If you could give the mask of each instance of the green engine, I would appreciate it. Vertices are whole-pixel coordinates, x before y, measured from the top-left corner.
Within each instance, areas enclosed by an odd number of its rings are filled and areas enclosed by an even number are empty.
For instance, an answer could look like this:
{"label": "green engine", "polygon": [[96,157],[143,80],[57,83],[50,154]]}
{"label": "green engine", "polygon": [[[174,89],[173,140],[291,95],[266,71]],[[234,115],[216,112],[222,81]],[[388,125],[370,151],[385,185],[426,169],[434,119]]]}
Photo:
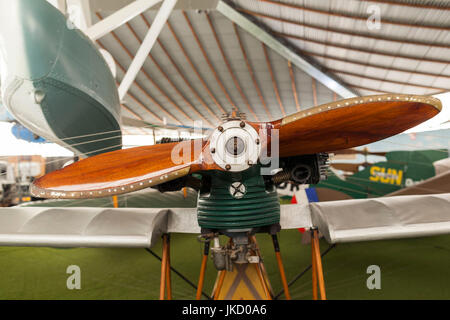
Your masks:
{"label": "green engine", "polygon": [[238,172],[208,171],[203,174],[202,187],[199,194],[198,205],[198,222],[201,228],[234,231],[261,227],[279,224],[280,220],[280,206],[276,190],[273,184],[266,184],[263,177],[260,173],[261,166],[257,165],[244,171]]}

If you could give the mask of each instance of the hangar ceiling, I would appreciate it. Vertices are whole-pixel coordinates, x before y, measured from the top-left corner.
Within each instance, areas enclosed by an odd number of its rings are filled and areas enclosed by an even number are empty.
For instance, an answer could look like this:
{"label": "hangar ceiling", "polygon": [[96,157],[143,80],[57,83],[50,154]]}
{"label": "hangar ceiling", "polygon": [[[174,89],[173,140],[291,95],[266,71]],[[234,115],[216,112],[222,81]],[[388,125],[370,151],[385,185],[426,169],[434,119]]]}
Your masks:
{"label": "hangar ceiling", "polygon": [[[206,127],[215,127],[223,113],[235,108],[246,114],[249,120],[264,121],[277,119],[289,114],[341,98],[339,95],[306,72],[252,35],[245,26],[236,24],[216,8],[223,1],[190,0],[178,2],[123,102],[123,112],[125,116],[157,123],[189,124],[200,119]],[[253,23],[319,70],[356,95],[365,95],[387,93],[424,94],[432,95],[450,90],[450,6],[447,1],[382,0],[315,1],[311,0],[284,1],[261,0],[234,0],[224,2],[249,21],[249,26]],[[159,6],[155,6],[97,40],[98,45],[111,53],[117,65],[117,83],[121,82],[156,15]],[[91,0],[92,25],[105,18],[132,1],[120,0]],[[381,20],[380,28],[368,28],[367,21],[374,4],[378,8]]]}

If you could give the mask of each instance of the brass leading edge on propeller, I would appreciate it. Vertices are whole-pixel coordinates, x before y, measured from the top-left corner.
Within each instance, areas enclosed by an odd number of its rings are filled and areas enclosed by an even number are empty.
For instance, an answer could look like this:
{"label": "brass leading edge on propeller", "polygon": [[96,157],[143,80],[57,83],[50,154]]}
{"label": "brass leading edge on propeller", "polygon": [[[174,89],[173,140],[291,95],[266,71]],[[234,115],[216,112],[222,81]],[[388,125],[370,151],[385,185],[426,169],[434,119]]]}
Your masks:
{"label": "brass leading edge on propeller", "polygon": [[[82,160],[64,168],[50,173],[35,181],[31,188],[32,195],[43,198],[94,198],[126,193],[153,186],[159,186],[159,190],[175,191],[187,186],[195,187],[199,192],[198,201],[198,223],[202,230],[202,238],[212,242],[213,261],[218,269],[231,271],[234,265],[260,261],[250,237],[258,232],[269,232],[277,244],[276,234],[280,229],[280,208],[275,185],[285,181],[291,181],[298,184],[315,184],[326,177],[328,162],[328,152],[355,147],[377,141],[402,132],[431,118],[441,110],[441,102],[434,97],[390,94],[354,98],[333,102],[295,113],[277,121],[257,123],[247,121],[244,115],[234,111],[224,116],[222,121],[208,138],[133,148],[110,152]],[[279,164],[277,170],[265,170],[270,164],[261,162],[265,155],[272,156],[279,153]],[[218,234],[228,235],[231,240],[227,245],[221,246],[218,240]]]}

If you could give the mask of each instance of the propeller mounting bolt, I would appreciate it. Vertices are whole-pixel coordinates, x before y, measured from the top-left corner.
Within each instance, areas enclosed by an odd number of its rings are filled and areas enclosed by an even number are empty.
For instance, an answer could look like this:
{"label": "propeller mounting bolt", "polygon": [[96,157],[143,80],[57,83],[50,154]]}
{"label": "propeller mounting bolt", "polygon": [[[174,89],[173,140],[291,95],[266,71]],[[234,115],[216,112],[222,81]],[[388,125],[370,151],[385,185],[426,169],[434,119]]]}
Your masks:
{"label": "propeller mounting bolt", "polygon": [[257,140],[255,141],[258,146],[260,144],[260,140],[259,139],[255,139]]}
{"label": "propeller mounting bolt", "polygon": [[211,153],[215,153],[215,148],[212,148],[211,151]]}
{"label": "propeller mounting bolt", "polygon": [[220,132],[223,132],[223,127],[221,126],[219,126],[218,129]]}
{"label": "propeller mounting bolt", "polygon": [[245,123],[243,120],[240,124],[240,127],[243,128],[244,128],[246,124]]}
{"label": "propeller mounting bolt", "polygon": [[231,165],[229,164],[228,163],[225,167],[225,168],[228,172],[231,168]]}

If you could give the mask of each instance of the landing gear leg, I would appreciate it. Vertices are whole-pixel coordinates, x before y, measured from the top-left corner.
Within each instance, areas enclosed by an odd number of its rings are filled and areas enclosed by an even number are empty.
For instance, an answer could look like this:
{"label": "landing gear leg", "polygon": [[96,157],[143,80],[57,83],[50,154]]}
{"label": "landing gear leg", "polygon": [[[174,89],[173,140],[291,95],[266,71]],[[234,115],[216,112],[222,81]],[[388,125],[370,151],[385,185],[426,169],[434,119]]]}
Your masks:
{"label": "landing gear leg", "polygon": [[207,242],[205,242],[204,252],[203,254],[200,272],[199,280],[197,288],[196,299],[196,300],[200,300],[201,298],[203,287],[205,274],[209,252],[209,248],[210,244],[209,241]]}
{"label": "landing gear leg", "polygon": [[286,299],[287,300],[291,300],[291,298],[285,273],[285,272],[283,264],[281,257],[280,249],[277,236],[276,234],[272,234],[272,239],[275,251],[275,253],[282,282]]}
{"label": "landing gear leg", "polygon": [[161,267],[160,293],[159,300],[164,300],[165,296],[166,286],[167,288],[167,299],[170,300],[172,299],[171,283],[170,264],[170,238],[169,234],[163,234],[163,245]]}
{"label": "landing gear leg", "polygon": [[326,296],[324,278],[323,274],[322,261],[320,252],[320,248],[318,232],[318,228],[311,228],[311,242],[312,264],[312,284],[313,300],[318,300],[317,283],[319,284],[320,296],[320,300],[326,300]]}

